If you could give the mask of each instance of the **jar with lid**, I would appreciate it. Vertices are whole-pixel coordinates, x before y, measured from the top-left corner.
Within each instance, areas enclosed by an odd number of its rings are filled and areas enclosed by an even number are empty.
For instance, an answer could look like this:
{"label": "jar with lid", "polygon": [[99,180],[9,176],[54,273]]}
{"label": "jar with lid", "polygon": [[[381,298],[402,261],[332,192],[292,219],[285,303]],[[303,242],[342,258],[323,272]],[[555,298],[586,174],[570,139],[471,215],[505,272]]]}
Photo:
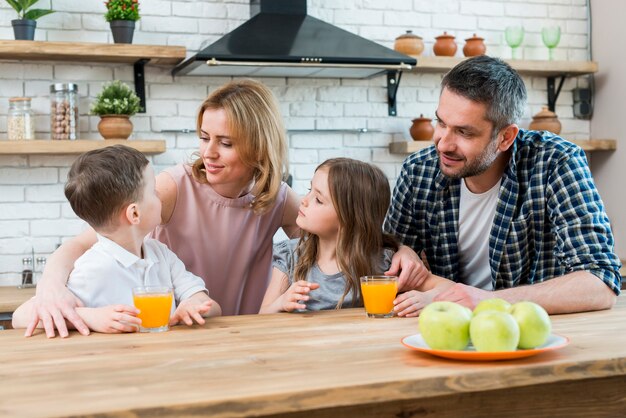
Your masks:
{"label": "jar with lid", "polygon": [[77,139],[78,125],[78,99],[77,94],[78,86],[73,83],[55,83],[50,86],[51,100],[51,136],[53,140],[73,140]]}
{"label": "jar with lid", "polygon": [[34,139],[34,115],[31,106],[31,98],[25,97],[13,97],[9,99],[9,106],[7,122],[8,140],[30,140]]}

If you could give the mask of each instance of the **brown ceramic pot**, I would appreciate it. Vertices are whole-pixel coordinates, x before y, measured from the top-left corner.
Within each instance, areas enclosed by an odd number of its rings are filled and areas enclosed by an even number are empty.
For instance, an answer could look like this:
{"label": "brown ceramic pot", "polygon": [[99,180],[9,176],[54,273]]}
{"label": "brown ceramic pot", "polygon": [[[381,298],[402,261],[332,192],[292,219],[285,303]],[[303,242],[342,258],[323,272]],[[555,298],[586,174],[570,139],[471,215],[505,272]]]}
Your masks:
{"label": "brown ceramic pot", "polygon": [[128,115],[102,115],[99,123],[98,124],[98,130],[104,139],[128,139],[133,130],[133,125]]}
{"label": "brown ceramic pot", "polygon": [[444,32],[443,34],[436,37],[436,41],[433,47],[434,54],[437,56],[454,56],[457,50],[457,46],[454,41],[455,37]]}
{"label": "brown ceramic pot", "polygon": [[465,39],[466,43],[463,48],[463,52],[464,56],[469,57],[483,55],[486,53],[486,47],[484,43],[484,38],[480,37],[473,33],[473,37]]}
{"label": "brown ceramic pot", "polygon": [[424,44],[422,38],[414,34],[413,34],[411,30],[407,30],[406,33],[399,36],[395,39],[394,46],[394,50],[401,53],[408,55],[419,55],[423,52]]}
{"label": "brown ceramic pot", "polygon": [[432,125],[432,120],[421,115],[420,117],[412,120],[413,123],[410,129],[410,134],[413,139],[417,141],[432,140],[434,132],[434,128]]}
{"label": "brown ceramic pot", "polygon": [[545,105],[540,112],[533,116],[533,119],[530,124],[529,127],[530,130],[544,130],[552,132],[558,135],[561,131],[561,124],[556,114],[548,109]]}

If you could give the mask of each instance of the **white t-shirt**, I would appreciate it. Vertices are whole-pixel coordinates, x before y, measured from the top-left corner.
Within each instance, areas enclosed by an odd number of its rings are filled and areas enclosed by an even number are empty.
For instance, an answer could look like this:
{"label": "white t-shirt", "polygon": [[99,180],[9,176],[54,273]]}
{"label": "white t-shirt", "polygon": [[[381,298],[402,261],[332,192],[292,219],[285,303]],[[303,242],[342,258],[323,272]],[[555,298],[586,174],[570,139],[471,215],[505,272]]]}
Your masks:
{"label": "white t-shirt", "polygon": [[493,290],[492,274],[489,259],[489,237],[493,223],[501,181],[497,182],[490,190],[479,194],[472,193],[467,187],[464,178],[461,183],[460,203],[459,207],[458,240],[460,275],[463,283],[486,290]]}
{"label": "white t-shirt", "polygon": [[154,239],[146,238],[142,246],[144,258],[139,258],[108,238],[98,235],[98,241],[75,262],[74,269],[70,275],[67,286],[83,302],[86,307],[100,307],[116,304],[124,304],[133,306],[132,288],[139,286],[167,286],[173,288],[175,301],[172,305],[172,314],[179,302],[200,291],[208,292],[202,279],[187,271],[181,260],[165,245]]}

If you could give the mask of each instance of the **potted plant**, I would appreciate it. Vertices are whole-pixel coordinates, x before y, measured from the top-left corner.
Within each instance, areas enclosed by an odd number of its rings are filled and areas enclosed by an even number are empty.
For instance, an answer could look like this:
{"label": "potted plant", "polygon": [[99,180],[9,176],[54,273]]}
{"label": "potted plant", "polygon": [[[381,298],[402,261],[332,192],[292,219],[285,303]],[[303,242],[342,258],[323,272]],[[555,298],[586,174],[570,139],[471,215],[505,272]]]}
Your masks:
{"label": "potted plant", "polygon": [[110,23],[114,41],[116,43],[132,43],[132,40],[136,21],[140,19],[139,12],[139,4],[138,0],[109,0],[105,2],[107,8],[107,12],[105,15],[105,20]]}
{"label": "potted plant", "polygon": [[105,84],[105,85],[92,104],[90,113],[102,117],[97,127],[104,139],[127,139],[132,132],[133,126],[129,118],[140,110],[140,99],[132,89],[126,84],[118,80]]}
{"label": "potted plant", "polygon": [[18,13],[18,19],[12,20],[11,22],[13,27],[15,39],[18,40],[33,40],[36,26],[36,19],[54,12],[53,10],[45,9],[30,9],[39,0],[6,0],[9,5]]}

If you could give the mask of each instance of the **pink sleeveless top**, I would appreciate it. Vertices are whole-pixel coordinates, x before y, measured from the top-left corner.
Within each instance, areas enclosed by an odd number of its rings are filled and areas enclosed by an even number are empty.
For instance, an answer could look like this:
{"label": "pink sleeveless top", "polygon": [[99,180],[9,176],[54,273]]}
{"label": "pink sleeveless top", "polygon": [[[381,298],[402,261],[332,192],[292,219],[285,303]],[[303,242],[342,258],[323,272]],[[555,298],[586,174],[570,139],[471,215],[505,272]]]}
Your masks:
{"label": "pink sleeveless top", "polygon": [[183,262],[188,270],[204,279],[211,298],[219,302],[224,315],[249,314],[258,312],[271,275],[272,243],[273,236],[282,223],[287,193],[287,185],[282,183],[275,205],[262,215],[255,214],[249,207],[254,196],[250,194],[234,199],[222,197],[209,185],[194,181],[189,165],[178,165],[164,171],[171,175],[177,185],[177,198],[173,213],[168,223],[157,227],[152,236],[167,245]]}

